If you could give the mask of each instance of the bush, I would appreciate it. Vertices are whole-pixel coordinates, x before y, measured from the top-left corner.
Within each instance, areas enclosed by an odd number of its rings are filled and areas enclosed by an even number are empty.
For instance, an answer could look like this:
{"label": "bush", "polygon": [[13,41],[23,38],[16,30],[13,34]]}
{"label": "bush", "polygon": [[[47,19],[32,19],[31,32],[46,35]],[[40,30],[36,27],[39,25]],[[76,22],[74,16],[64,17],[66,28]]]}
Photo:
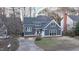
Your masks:
{"label": "bush", "polygon": [[78,35],[79,37],[79,21],[76,25],[75,31],[76,35]]}
{"label": "bush", "polygon": [[35,41],[40,41],[42,38],[38,36],[39,37],[36,37]]}
{"label": "bush", "polygon": [[73,37],[75,36],[75,32],[73,31],[68,31],[63,33],[65,34],[63,35]]}

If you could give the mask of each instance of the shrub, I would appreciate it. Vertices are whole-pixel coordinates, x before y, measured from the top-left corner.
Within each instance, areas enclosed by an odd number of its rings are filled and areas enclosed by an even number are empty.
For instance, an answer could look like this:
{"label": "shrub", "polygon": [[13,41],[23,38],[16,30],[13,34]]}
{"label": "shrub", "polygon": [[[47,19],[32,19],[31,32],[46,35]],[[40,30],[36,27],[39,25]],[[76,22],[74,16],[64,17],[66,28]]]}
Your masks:
{"label": "shrub", "polygon": [[79,21],[76,25],[75,31],[76,35],[79,35]]}
{"label": "shrub", "polygon": [[36,37],[35,41],[40,41],[42,39],[39,35],[38,37]]}
{"label": "shrub", "polygon": [[75,36],[75,32],[73,31],[68,31],[63,33],[65,34],[63,35],[73,37]]}

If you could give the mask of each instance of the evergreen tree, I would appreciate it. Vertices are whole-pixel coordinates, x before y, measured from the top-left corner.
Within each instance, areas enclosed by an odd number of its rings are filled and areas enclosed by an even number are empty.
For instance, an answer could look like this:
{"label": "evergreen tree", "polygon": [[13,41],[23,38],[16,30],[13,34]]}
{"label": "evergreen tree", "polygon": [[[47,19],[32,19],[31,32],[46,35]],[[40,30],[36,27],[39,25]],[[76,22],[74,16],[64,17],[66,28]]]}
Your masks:
{"label": "evergreen tree", "polygon": [[78,34],[79,36],[79,21],[76,25],[75,31],[77,36]]}

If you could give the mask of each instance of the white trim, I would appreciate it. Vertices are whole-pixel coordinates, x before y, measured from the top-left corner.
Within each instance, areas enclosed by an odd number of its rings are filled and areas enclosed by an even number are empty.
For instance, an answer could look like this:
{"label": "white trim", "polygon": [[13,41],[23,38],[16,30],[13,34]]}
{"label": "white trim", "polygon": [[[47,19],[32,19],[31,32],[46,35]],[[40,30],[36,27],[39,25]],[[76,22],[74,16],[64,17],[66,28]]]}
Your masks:
{"label": "white trim", "polygon": [[35,35],[23,35],[26,36],[37,36]]}
{"label": "white trim", "polygon": [[[52,32],[54,31],[50,30],[49,31],[49,36],[56,36],[57,34],[57,30],[55,30],[54,34],[55,33],[56,34],[51,35],[53,34],[50,35],[50,33],[54,33]],[[61,33],[60,34],[61,36]]]}
{"label": "white trim", "polygon": [[61,27],[54,19],[53,21],[61,28]]}
{"label": "white trim", "polygon": [[48,27],[52,22],[55,22],[61,29],[61,27],[54,19],[50,21],[51,22],[47,24],[44,28]]}
{"label": "white trim", "polygon": [[26,27],[26,32],[32,32],[32,27]]}
{"label": "white trim", "polygon": [[42,37],[54,37],[57,36],[55,37],[59,36],[63,36],[61,35],[55,35],[49,36],[51,35],[46,35]]}
{"label": "white trim", "polygon": [[47,26],[51,24],[53,20],[51,21],[49,21],[51,22],[47,24],[44,28],[49,27]]}
{"label": "white trim", "polygon": [[[48,37],[59,36],[63,36],[61,35],[51,35],[53,36],[47,35],[42,36],[40,37]],[[26,36],[38,36],[36,35],[23,35]]]}

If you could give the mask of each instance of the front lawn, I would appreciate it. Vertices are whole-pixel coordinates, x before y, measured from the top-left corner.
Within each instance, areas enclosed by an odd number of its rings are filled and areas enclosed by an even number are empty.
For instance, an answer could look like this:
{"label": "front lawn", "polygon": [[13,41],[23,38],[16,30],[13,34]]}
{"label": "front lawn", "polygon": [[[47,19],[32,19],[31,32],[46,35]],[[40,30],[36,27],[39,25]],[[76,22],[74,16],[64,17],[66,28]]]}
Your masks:
{"label": "front lawn", "polygon": [[43,39],[39,41],[35,41],[35,44],[41,48],[42,48],[46,51],[50,51],[63,50],[67,50],[77,47],[79,47],[79,45],[77,45],[74,43],[76,42],[72,43],[74,41],[69,40],[59,40],[56,38],[57,39],[53,38],[52,39],[48,38],[41,38]]}

